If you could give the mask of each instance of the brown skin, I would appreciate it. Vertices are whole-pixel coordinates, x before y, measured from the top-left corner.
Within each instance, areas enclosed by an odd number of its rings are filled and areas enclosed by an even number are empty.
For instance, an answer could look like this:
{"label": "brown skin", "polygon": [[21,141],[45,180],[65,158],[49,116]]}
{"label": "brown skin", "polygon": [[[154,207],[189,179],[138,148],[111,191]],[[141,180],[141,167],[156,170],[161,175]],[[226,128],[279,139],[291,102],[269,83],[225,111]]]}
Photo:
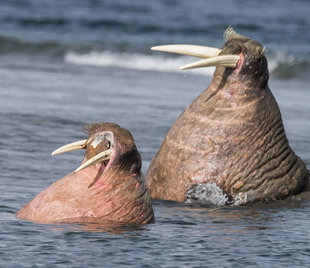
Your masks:
{"label": "brown skin", "polygon": [[147,181],[152,198],[180,201],[185,201],[187,190],[199,183],[215,183],[223,192],[233,204],[245,204],[249,202],[282,199],[301,192],[307,185],[309,174],[304,163],[290,148],[284,129],[279,108],[268,86],[268,68],[263,47],[255,41],[234,33],[226,36],[227,40],[220,55],[234,54],[241,56],[236,68],[217,67],[210,86],[180,115],[165,138],[160,149],[152,161],[147,173]]}
{"label": "brown skin", "polygon": [[[78,172],[72,172],[54,183],[43,191],[31,201],[22,208],[16,215],[18,218],[28,220],[45,223],[66,221],[64,222],[103,222],[125,224],[142,224],[149,223],[154,221],[154,216],[151,201],[146,183],[143,175],[141,171],[141,158],[139,153],[136,148],[132,135],[126,130],[113,123],[100,123],[91,125],[87,129],[89,134],[88,143],[83,161],[84,162],[96,155],[102,151],[112,148],[114,152],[111,159],[96,164],[86,168]],[[96,146],[94,146],[94,140],[99,138],[102,141]]]}

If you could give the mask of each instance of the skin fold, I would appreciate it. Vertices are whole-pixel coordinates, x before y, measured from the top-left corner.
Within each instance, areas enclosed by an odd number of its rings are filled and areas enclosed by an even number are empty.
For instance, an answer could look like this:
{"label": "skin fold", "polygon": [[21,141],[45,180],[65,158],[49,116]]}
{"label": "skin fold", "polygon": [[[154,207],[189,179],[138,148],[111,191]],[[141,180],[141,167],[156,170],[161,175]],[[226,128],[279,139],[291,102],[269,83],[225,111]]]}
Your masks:
{"label": "skin fold", "polygon": [[126,130],[113,123],[97,123],[89,126],[86,130],[89,135],[85,148],[85,155],[82,163],[86,162],[103,151],[107,150],[112,153],[110,158],[91,165],[79,171],[74,171],[52,184],[27,204],[16,214],[17,218],[43,223],[60,222],[90,222],[103,223],[105,222],[119,224],[143,224],[155,221],[150,197],[144,176],[141,171],[141,158],[139,153],[136,148],[132,135]]}
{"label": "skin fold", "polygon": [[309,173],[304,163],[293,151],[290,147],[284,129],[279,108],[268,85],[269,75],[267,61],[264,55],[264,48],[257,42],[246,37],[239,35],[231,29],[225,33],[226,42],[218,55],[239,55],[239,60],[234,68],[224,67],[217,67],[214,74],[211,85],[204,91],[185,109],[172,126],[151,163],[147,173],[147,181],[150,192],[152,198],[179,201],[185,201],[189,197],[189,189],[195,189],[196,185],[207,184],[216,185],[227,199],[227,204],[241,205],[256,201],[262,201],[283,199],[291,195],[295,195],[306,189],[309,178]]}

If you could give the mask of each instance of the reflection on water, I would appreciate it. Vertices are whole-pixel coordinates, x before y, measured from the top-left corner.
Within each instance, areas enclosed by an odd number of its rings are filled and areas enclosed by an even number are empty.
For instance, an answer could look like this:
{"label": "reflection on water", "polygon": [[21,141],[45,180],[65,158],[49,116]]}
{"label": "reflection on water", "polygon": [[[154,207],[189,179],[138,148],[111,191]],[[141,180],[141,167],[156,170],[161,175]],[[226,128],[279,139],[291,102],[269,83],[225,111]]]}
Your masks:
{"label": "reflection on water", "polygon": [[[168,217],[169,224],[192,225],[198,225],[209,226],[211,230],[207,230],[207,233],[214,233],[244,232],[256,230],[263,230],[275,227],[269,224],[277,220],[273,214],[277,214],[280,210],[284,210],[303,207],[300,201],[294,201],[290,200],[278,201],[267,204],[265,203],[257,203],[250,206],[236,207],[224,206],[220,207],[216,206],[204,206],[197,204],[182,204],[164,201],[155,201],[155,204],[161,204],[163,207],[164,213],[162,213]],[[181,220],[177,220],[180,214],[183,218]]]}
{"label": "reflection on water", "polygon": [[97,222],[92,219],[84,222],[64,222],[49,224],[46,226],[47,230],[50,230],[58,232],[96,232],[94,233],[108,232],[114,234],[122,234],[130,232],[138,232],[143,231],[143,226],[141,225],[131,226],[127,224],[123,224],[123,225],[110,222]]}

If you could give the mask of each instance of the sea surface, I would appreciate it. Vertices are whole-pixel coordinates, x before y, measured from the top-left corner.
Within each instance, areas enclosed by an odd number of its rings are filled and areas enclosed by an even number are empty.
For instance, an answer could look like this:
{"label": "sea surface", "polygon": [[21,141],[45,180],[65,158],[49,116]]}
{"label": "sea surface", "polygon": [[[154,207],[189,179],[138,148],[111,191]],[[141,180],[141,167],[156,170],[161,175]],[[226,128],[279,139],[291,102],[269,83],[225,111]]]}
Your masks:
{"label": "sea surface", "polygon": [[52,157],[51,152],[60,146],[86,137],[82,130],[87,123],[101,121],[115,122],[131,131],[142,156],[144,174],[170,127],[178,116],[210,83],[213,69],[178,71],[180,66],[193,61],[192,58],[153,52],[149,48],[160,44],[185,43],[222,47],[224,30],[230,25],[237,31],[258,41],[266,46],[270,72],[270,86],[280,106],[287,135],[291,146],[310,168],[310,4],[308,0],[249,1],[157,0],[152,1],[98,0],[0,0],[0,267],[310,267],[310,203],[293,200],[249,207],[239,207],[187,204],[154,200],[153,205],[157,223],[134,228],[105,229],[100,226],[72,224],[45,225],[15,219],[15,213],[42,190],[77,167],[82,159],[83,152],[79,151]]}

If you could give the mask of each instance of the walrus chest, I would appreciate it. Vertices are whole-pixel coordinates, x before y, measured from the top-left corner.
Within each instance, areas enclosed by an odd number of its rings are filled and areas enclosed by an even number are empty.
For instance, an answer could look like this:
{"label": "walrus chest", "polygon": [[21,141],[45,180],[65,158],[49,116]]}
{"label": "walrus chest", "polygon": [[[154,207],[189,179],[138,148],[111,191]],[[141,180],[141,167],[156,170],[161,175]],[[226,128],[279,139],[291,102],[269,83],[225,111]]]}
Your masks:
{"label": "walrus chest", "polygon": [[[299,164],[296,165],[296,156],[290,148],[286,137],[278,107],[273,105],[273,98],[269,101],[262,98],[253,104],[252,109],[247,109],[243,107],[239,109],[206,109],[210,113],[203,112],[198,99],[188,108],[184,111],[171,128],[163,143],[161,148],[153,160],[148,173],[149,184],[152,193],[152,183],[162,184],[161,194],[167,192],[170,187],[174,188],[179,201],[184,200],[188,195],[187,191],[195,185],[201,187],[201,183],[207,183],[216,184],[227,195],[229,200],[233,200],[237,196],[240,203],[255,199],[259,196],[267,196],[273,198],[274,194],[280,195],[290,191],[291,185],[287,180],[287,186],[281,190],[275,189],[279,185],[279,181],[292,171],[292,175],[298,168]],[[153,170],[158,173],[152,177]],[[299,183],[295,181],[293,188]]]}
{"label": "walrus chest", "polygon": [[180,162],[181,169],[191,178],[196,178],[201,177],[201,180],[215,181],[221,186],[225,185],[227,177],[231,176],[234,170],[238,167],[245,169],[253,157],[258,161],[259,155],[266,153],[271,145],[277,142],[277,138],[279,134],[283,133],[281,118],[278,118],[278,122],[274,122],[269,118],[265,117],[265,113],[257,114],[255,118],[249,116],[245,119],[244,114],[237,113],[229,118],[228,114],[215,120],[211,117],[205,116],[188,109],[183,114],[176,122],[171,129],[166,137],[165,144],[166,149],[162,147],[166,152],[167,161]]}

